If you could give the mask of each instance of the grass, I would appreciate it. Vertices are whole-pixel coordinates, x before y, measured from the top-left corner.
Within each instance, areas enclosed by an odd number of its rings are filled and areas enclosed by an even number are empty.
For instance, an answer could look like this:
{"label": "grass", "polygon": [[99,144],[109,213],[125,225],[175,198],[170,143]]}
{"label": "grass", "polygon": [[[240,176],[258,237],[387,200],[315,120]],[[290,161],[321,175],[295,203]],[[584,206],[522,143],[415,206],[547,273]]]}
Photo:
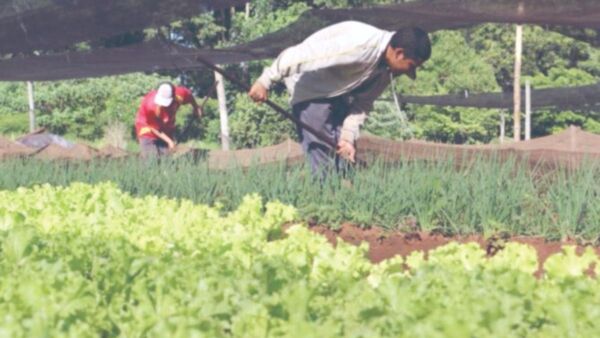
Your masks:
{"label": "grass", "polygon": [[267,200],[277,200],[296,206],[305,220],[335,226],[347,221],[362,225],[377,225],[389,228],[402,228],[407,218],[416,219],[422,230],[434,230],[449,234],[494,233],[501,231],[524,235],[540,235],[549,238],[581,237],[596,240],[600,235],[600,168],[596,163],[587,163],[577,170],[562,169],[544,173],[529,170],[515,160],[478,160],[468,167],[457,169],[451,161],[433,163],[414,161],[392,166],[376,163],[353,174],[352,185],[345,184],[341,178],[333,175],[322,184],[313,181],[307,169],[303,166],[288,168],[281,166],[231,170],[226,172],[209,171],[204,164],[186,160],[151,163],[134,159],[119,161],[97,161],[86,163],[45,162],[29,160],[0,161],[0,189],[11,189],[38,184],[66,185],[75,181],[92,183],[104,181],[113,181],[122,189],[136,195],[155,195],[189,199],[199,203],[220,204],[224,211],[234,210],[246,194],[258,193]]}

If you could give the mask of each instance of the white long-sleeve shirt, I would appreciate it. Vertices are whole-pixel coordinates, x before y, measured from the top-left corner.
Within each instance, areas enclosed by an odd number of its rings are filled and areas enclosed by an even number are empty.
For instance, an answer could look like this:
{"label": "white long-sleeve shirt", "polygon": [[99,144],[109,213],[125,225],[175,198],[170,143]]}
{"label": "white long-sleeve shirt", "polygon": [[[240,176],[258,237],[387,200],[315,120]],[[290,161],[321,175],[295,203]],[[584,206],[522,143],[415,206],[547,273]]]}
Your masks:
{"label": "white long-sleeve shirt", "polygon": [[394,33],[376,28],[367,24],[355,21],[345,21],[322,29],[311,35],[301,43],[284,50],[270,66],[265,68],[258,80],[268,90],[274,82],[284,81],[291,96],[291,105],[317,98],[331,98],[350,93],[351,98],[349,114],[343,124],[340,138],[353,143],[358,137],[360,128],[372,108],[374,100],[383,92],[390,82],[389,72],[381,63],[381,59]]}

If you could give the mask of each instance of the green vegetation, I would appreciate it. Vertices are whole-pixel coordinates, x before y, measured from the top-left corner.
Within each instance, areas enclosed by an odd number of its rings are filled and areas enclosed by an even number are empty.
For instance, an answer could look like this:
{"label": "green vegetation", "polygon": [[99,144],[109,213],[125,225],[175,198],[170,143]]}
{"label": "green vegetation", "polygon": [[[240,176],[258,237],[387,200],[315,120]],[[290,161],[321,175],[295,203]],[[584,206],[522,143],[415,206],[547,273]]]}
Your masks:
{"label": "green vegetation", "polygon": [[599,283],[584,273],[590,265],[598,265],[598,258],[589,247],[583,256],[576,255],[573,246],[551,257],[545,263],[545,275],[538,280],[532,273],[539,267],[535,250],[523,245],[511,244],[490,259],[476,244],[450,244],[430,252],[426,261],[422,252],[415,252],[405,259],[399,256],[375,266],[366,259],[366,245],[354,246],[340,242],[335,248],[324,238],[297,224],[282,233],[281,224],[296,219],[295,210],[278,202],[263,204],[258,196],[246,196],[234,212],[222,215],[222,210],[181,200],[154,197],[136,198],[120,191],[112,184],[87,185],[75,184],[65,188],[46,186],[0,192],[0,288],[3,297],[0,306],[0,336],[7,337],[311,337],[447,337],[452,336],[503,337],[593,337],[600,329],[597,318]]}
{"label": "green vegetation", "polygon": [[[43,82],[35,84],[36,118],[37,125],[49,128],[52,132],[70,137],[91,140],[96,140],[104,136],[103,130],[112,122],[120,121],[133,128],[134,118],[143,95],[165,78],[151,75],[134,74],[122,76],[52,82]],[[6,114],[13,116],[19,112],[26,122],[28,109],[26,85],[21,83],[0,84],[0,90],[2,94],[0,100],[0,118]],[[15,126],[14,131],[19,131]]]}
{"label": "green vegetation", "polygon": [[[461,167],[453,162],[406,161],[393,165],[376,162],[343,177],[333,174],[320,183],[313,179],[307,167],[277,165],[211,172],[203,160],[162,159],[158,162],[132,159],[72,162],[7,159],[0,163],[0,338],[55,337],[590,337],[599,336],[600,259],[590,246],[578,253],[572,245],[545,261],[540,277],[537,253],[532,247],[510,243],[490,258],[477,244],[450,244],[427,253],[417,252],[372,264],[367,257],[367,243],[355,246],[339,241],[335,247],[303,224],[324,224],[335,228],[345,222],[408,231],[422,230],[448,235],[534,235],[554,240],[572,238],[597,245],[600,238],[600,162],[587,162],[577,169],[534,167],[515,159],[479,159]],[[142,96],[161,81],[170,80],[190,87],[200,100],[214,83],[214,74],[203,69],[35,83],[37,122],[52,132],[99,146],[109,142],[134,150],[133,121]],[[394,81],[401,94],[424,95],[511,91],[514,26],[493,24],[431,34],[435,52],[414,83],[403,77]],[[123,46],[157,37],[199,48],[214,48],[244,43],[286,26],[311,8],[349,8],[399,2],[391,0],[252,0],[248,14],[244,8],[227,9],[175,22],[169,25],[68,47],[73,50]],[[388,89],[377,103],[364,129],[370,133],[396,139],[412,137],[451,143],[487,143],[496,141],[500,111],[489,110],[403,105],[408,122],[401,120]],[[600,50],[572,37],[586,32],[526,26],[523,75],[536,88],[593,84],[600,78]],[[295,136],[294,125],[263,105],[252,104],[245,93],[226,83],[233,147],[267,146]],[[178,140],[195,146],[216,147],[219,141],[219,117],[216,99],[210,98],[201,121],[194,120],[188,106],[178,113]],[[28,130],[26,87],[24,83],[0,83],[0,134],[14,137]],[[533,137],[556,132],[572,124],[600,134],[600,112],[545,109],[533,112]],[[227,66],[228,70],[250,85],[269,60]],[[269,97],[286,107],[288,96],[282,86],[276,86]]]}
{"label": "green vegetation", "polygon": [[123,161],[98,161],[87,163],[70,163],[14,160],[0,162],[0,189],[13,189],[47,183],[63,186],[76,182],[96,183],[106,181],[114,182],[123,190],[138,196],[154,195],[188,199],[198,203],[213,205],[218,204],[226,211],[234,210],[247,194],[257,193],[268,200],[278,200],[297,207],[303,220],[335,226],[343,222],[403,229],[408,219],[415,219],[423,230],[434,230],[449,234],[483,233],[489,235],[502,230],[513,234],[540,235],[554,239],[572,236],[596,240],[600,235],[600,187],[597,183],[600,176],[600,166],[596,163],[589,163],[572,172],[565,169],[548,172],[526,169],[524,164],[511,160],[504,162],[489,159],[477,161],[467,168],[457,170],[452,162],[407,162],[393,167],[379,163],[354,173],[351,186],[335,175],[321,185],[313,181],[307,168],[278,166],[219,172],[207,170],[205,164],[184,160],[149,163],[132,159]]}
{"label": "green vegetation", "polygon": [[17,136],[23,135],[28,132],[29,128],[29,119],[27,114],[6,114],[4,115],[0,115],[0,135]]}

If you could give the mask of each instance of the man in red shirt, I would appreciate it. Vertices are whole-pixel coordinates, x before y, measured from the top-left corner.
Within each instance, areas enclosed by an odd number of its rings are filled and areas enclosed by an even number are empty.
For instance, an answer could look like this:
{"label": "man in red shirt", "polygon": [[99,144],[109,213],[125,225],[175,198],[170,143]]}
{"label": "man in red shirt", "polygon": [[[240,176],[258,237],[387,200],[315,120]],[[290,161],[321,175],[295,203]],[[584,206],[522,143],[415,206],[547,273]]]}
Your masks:
{"label": "man in red shirt", "polygon": [[142,154],[143,157],[164,155],[169,150],[175,147],[175,142],[174,135],[176,128],[175,124],[177,111],[180,106],[186,104],[191,104],[197,117],[201,118],[203,114],[201,107],[197,105],[192,93],[189,89],[182,86],[175,86],[171,83],[162,83],[157,90],[152,91],[145,95],[138,110],[135,123],[136,134],[139,141]]}

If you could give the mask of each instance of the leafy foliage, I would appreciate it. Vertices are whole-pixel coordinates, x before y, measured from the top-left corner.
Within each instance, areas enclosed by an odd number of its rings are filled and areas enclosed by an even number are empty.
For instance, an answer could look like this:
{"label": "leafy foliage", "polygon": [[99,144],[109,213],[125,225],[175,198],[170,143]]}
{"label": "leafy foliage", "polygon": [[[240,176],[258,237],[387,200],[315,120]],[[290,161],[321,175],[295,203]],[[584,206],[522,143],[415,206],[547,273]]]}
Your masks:
{"label": "leafy foliage", "polygon": [[[596,83],[600,72],[600,51],[588,44],[537,26],[524,26],[523,83],[528,79],[534,89],[553,87],[569,87]],[[513,62],[514,40],[513,27],[508,25],[484,25],[466,32],[466,39],[471,47],[475,49],[482,59],[493,67],[496,79],[504,91],[512,91],[513,83]],[[533,137],[551,134],[562,130],[571,125],[580,126],[589,131],[596,132],[599,116],[597,111],[565,111],[557,109],[541,109],[532,113],[532,133]],[[512,123],[512,119],[508,119],[507,123]]]}
{"label": "leafy foliage", "polygon": [[[51,132],[92,140],[103,137],[103,130],[111,121],[124,121],[128,126],[132,126],[141,98],[144,94],[159,83],[164,77],[133,74],[121,76],[54,82],[41,82],[35,84],[36,113],[36,121],[39,126],[47,127]],[[20,114],[26,119],[28,110],[26,89],[24,84],[3,84],[0,88],[6,90],[6,94],[0,95],[5,102],[0,102],[0,116]]]}
{"label": "leafy foliage", "polygon": [[150,89],[155,87],[160,81],[160,77],[134,74],[117,77],[107,77],[94,80],[89,79],[47,83],[38,86],[37,99],[39,110],[39,116],[38,120],[40,125],[49,127],[51,131],[60,134],[67,134],[91,140],[101,137],[103,129],[110,121],[126,121],[132,126],[142,96]]}
{"label": "leafy foliage", "polygon": [[[420,95],[462,94],[466,92],[479,92],[498,91],[498,86],[493,77],[493,68],[478,57],[476,51],[470,48],[463,37],[459,32],[440,32],[432,36],[433,53],[431,58],[418,73],[418,79],[414,82],[404,77],[399,80],[401,91],[405,93],[416,93]],[[464,143],[489,142],[495,137],[498,124],[498,111],[455,107],[439,107],[410,105],[407,109],[408,115],[415,130],[416,137],[443,142],[454,143]]]}
{"label": "leafy foliage", "polygon": [[6,114],[4,115],[0,114],[0,134],[5,135],[21,135],[25,133],[29,130],[29,120],[28,115],[24,114]]}
{"label": "leafy foliage", "polygon": [[450,244],[429,252],[427,261],[422,252],[415,252],[405,259],[399,256],[374,266],[366,259],[367,245],[354,246],[340,241],[334,248],[322,237],[299,225],[293,225],[284,234],[280,224],[296,219],[295,209],[277,202],[264,204],[257,195],[247,196],[235,211],[223,215],[219,208],[156,197],[134,198],[107,184],[96,185],[75,184],[65,188],[46,186],[0,192],[0,288],[2,292],[0,334],[7,337],[51,336],[55,337],[120,336],[302,337],[359,336],[395,337],[436,336],[593,336],[600,328],[596,318],[598,283],[583,273],[599,259],[590,249],[581,257],[571,248],[548,259],[548,272],[541,280],[533,276],[538,264],[535,250],[525,245],[511,244],[490,259],[477,244]]}
{"label": "leafy foliage", "polygon": [[2,93],[0,96],[0,115],[13,115],[19,113],[25,114],[28,110],[28,106],[27,89],[25,83],[4,82],[0,82],[0,93]]}
{"label": "leafy foliage", "polygon": [[[249,97],[243,93],[236,96],[234,103],[233,112],[231,118],[231,125],[230,132],[233,143],[238,147],[243,148],[248,148],[266,146],[282,142],[287,138],[295,139],[296,135],[294,124],[290,121],[286,119],[266,105],[257,105],[249,99]],[[271,95],[270,99],[278,103],[282,106],[286,105],[284,97]]]}

